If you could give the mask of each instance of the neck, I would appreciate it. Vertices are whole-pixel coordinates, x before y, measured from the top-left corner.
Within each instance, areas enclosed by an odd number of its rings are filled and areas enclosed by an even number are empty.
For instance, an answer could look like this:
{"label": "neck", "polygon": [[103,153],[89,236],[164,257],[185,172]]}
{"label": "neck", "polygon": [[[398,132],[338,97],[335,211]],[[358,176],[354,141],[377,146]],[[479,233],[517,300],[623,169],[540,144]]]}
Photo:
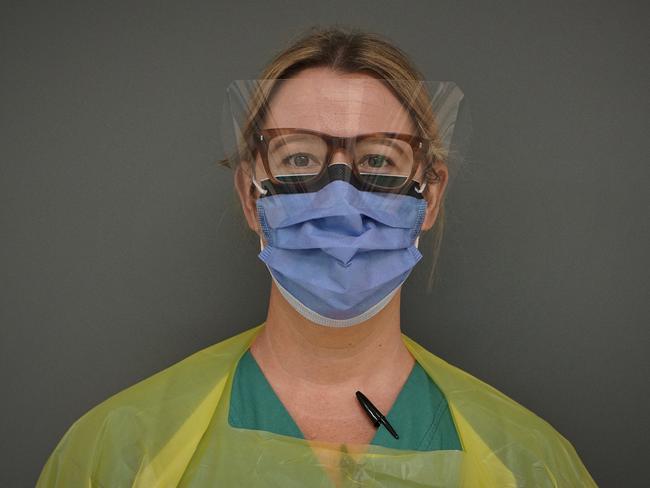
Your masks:
{"label": "neck", "polygon": [[400,326],[400,290],[396,293],[389,303],[373,317],[357,325],[341,328],[322,326],[309,321],[293,309],[273,283],[267,317],[265,325],[251,347],[251,351],[257,360],[267,368],[299,381],[321,386],[348,385],[362,385],[386,380],[386,371],[409,370],[414,361],[402,340]]}

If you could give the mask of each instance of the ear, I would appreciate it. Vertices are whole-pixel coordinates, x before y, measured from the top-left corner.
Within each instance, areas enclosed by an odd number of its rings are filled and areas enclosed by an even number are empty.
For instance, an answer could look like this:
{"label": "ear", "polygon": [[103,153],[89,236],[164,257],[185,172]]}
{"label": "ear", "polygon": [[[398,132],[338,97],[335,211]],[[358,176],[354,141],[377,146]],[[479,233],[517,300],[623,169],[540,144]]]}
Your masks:
{"label": "ear", "polygon": [[249,228],[255,232],[261,235],[257,214],[256,202],[258,197],[258,192],[252,181],[251,175],[245,169],[249,163],[243,160],[236,168],[234,172],[234,182],[242,207],[243,212],[248,224]]}
{"label": "ear", "polygon": [[434,164],[435,173],[440,177],[437,179],[432,181],[428,181],[425,189],[423,195],[427,201],[427,206],[424,220],[422,226],[421,231],[428,231],[434,224],[439,212],[448,180],[448,171],[447,167],[444,163],[438,162]]}

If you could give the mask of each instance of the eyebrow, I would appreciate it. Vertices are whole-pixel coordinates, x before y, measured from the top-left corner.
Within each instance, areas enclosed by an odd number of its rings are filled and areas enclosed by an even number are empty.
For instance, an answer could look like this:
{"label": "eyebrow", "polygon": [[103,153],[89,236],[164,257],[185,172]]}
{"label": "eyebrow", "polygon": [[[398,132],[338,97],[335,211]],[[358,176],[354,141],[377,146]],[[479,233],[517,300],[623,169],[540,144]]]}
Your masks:
{"label": "eyebrow", "polygon": [[[292,142],[291,139],[296,139],[302,136],[318,135],[316,134],[294,133],[282,135],[280,142],[277,143],[276,149],[284,146]],[[367,138],[371,141],[381,143],[387,147],[395,148],[401,155],[407,155],[407,152],[398,144],[390,144],[384,139],[380,139],[379,136],[375,136]],[[329,137],[336,137],[346,139],[356,139],[371,134],[369,133],[359,134],[355,136],[346,137],[340,136],[333,136],[323,132],[319,133]]]}

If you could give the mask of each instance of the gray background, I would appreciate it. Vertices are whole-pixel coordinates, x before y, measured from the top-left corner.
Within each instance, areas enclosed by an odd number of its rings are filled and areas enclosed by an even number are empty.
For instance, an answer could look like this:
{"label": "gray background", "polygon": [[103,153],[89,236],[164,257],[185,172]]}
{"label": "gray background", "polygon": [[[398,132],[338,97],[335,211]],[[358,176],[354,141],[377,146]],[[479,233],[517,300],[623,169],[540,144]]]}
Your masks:
{"label": "gray background", "polygon": [[2,268],[0,348],[2,397],[0,486],[32,486],[47,457],[70,424],[98,402],[198,350],[263,321],[270,279],[257,256],[257,241],[247,232],[231,187],[231,174],[212,165],[220,154],[219,129],[223,93],[231,79],[255,78],[259,68],[295,35],[312,24],[357,26],[385,34],[411,55],[429,79],[455,80],[472,104],[473,148],[450,189],[448,229],[433,293],[423,291],[431,260],[419,264],[407,285],[403,305],[403,330],[431,351],[494,386],[544,418],[570,440],[600,486],[641,486],[647,480],[648,428],[648,198],[647,2],[323,2],[294,1],[227,4],[207,1],[168,3],[1,3],[1,244]]}

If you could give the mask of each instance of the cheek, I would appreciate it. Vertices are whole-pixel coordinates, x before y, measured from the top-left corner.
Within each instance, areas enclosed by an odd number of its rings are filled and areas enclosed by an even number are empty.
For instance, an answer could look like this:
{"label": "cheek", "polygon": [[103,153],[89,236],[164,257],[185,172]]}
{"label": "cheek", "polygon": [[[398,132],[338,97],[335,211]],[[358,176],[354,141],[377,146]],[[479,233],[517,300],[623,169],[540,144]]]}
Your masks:
{"label": "cheek", "polygon": [[251,201],[246,217],[248,224],[250,229],[257,233],[260,233],[259,230],[260,225],[257,216],[257,209],[255,203],[255,198],[251,196]]}
{"label": "cheek", "polygon": [[414,175],[414,178],[421,182],[431,182],[435,176],[434,172],[434,165],[431,163],[433,156],[428,154],[421,154],[418,156],[419,162],[416,171]]}
{"label": "cheek", "polygon": [[255,177],[259,181],[266,179],[268,179],[268,176],[261,158],[259,151],[256,156],[253,168]]}
{"label": "cheek", "polygon": [[419,164],[417,169],[415,173],[414,174],[413,179],[421,183],[425,182],[424,181],[425,171],[425,167],[426,167],[424,163],[420,163],[422,164]]}

